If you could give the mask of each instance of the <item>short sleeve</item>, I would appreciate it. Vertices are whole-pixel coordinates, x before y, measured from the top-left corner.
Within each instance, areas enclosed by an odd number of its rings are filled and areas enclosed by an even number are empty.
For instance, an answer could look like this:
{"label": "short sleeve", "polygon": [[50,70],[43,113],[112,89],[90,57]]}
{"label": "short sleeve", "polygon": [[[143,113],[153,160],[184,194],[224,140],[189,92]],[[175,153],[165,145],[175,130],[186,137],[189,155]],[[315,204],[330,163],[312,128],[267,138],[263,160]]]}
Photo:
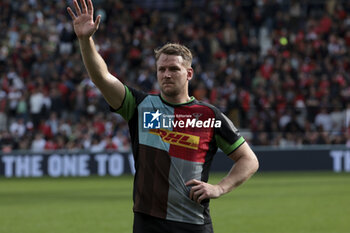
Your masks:
{"label": "short sleeve", "polygon": [[215,139],[218,147],[227,155],[231,154],[234,151],[239,147],[245,142],[245,140],[240,134],[238,130],[234,125],[231,120],[222,113],[217,111],[216,115],[217,119],[221,121],[221,127],[216,129],[215,132]]}
{"label": "short sleeve", "polygon": [[127,122],[131,119],[134,114],[137,107],[137,106],[147,94],[144,93],[140,91],[138,91],[125,85],[125,94],[124,99],[120,107],[117,109],[110,108],[112,112],[113,112],[120,114]]}

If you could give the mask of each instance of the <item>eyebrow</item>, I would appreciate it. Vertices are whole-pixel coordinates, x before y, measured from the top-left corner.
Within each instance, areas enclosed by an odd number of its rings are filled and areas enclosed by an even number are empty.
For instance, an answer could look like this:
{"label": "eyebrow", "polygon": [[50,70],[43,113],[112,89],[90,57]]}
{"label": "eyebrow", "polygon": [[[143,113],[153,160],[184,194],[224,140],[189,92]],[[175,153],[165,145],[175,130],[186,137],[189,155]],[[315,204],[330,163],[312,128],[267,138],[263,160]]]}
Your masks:
{"label": "eyebrow", "polygon": [[171,65],[167,66],[165,65],[160,65],[158,68],[158,69],[162,68],[177,69],[181,69],[181,67],[177,65]]}

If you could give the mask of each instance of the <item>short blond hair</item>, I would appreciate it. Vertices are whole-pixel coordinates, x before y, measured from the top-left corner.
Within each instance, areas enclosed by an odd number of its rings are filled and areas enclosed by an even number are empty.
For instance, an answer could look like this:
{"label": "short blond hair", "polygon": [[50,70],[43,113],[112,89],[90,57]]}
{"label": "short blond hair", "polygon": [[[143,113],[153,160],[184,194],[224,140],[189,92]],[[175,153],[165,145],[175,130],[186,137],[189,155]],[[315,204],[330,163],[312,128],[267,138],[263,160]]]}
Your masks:
{"label": "short blond hair", "polygon": [[190,50],[185,46],[180,44],[174,43],[168,43],[163,46],[159,48],[154,50],[156,60],[157,62],[161,54],[171,55],[175,55],[180,56],[182,57],[184,61],[184,65],[190,67],[192,63],[192,54]]}

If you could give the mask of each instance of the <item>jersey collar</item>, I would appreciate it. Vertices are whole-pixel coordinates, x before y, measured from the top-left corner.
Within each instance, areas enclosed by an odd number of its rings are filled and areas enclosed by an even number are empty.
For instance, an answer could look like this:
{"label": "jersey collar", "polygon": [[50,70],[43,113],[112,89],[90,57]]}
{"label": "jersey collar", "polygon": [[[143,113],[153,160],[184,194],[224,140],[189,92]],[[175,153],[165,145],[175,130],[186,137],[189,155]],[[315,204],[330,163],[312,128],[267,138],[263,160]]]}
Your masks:
{"label": "jersey collar", "polygon": [[190,97],[190,100],[186,101],[188,102],[180,103],[173,103],[166,101],[159,93],[159,96],[164,103],[168,105],[177,106],[186,105],[192,103],[195,99],[195,97],[193,96]]}

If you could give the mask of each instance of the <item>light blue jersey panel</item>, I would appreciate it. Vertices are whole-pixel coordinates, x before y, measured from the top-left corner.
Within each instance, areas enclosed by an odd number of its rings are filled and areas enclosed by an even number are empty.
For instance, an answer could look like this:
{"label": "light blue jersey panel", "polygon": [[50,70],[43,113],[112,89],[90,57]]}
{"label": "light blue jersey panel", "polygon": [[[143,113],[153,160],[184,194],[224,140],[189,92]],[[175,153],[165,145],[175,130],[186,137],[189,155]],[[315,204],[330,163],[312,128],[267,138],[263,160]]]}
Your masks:
{"label": "light blue jersey panel", "polygon": [[[146,118],[153,114],[160,114],[159,118],[160,128],[162,128],[164,118],[167,122],[167,116],[171,116],[174,115],[174,108],[170,106],[164,104],[158,96],[154,96],[150,95],[145,98],[138,106],[139,122],[138,126],[139,128],[139,143],[145,145],[153,147],[165,151],[169,151],[169,143],[164,142],[159,135],[149,133],[150,128],[147,128],[149,123],[158,124],[158,119],[156,119],[152,122],[146,121]],[[171,131],[173,130],[171,125],[167,125],[167,129]]]}

